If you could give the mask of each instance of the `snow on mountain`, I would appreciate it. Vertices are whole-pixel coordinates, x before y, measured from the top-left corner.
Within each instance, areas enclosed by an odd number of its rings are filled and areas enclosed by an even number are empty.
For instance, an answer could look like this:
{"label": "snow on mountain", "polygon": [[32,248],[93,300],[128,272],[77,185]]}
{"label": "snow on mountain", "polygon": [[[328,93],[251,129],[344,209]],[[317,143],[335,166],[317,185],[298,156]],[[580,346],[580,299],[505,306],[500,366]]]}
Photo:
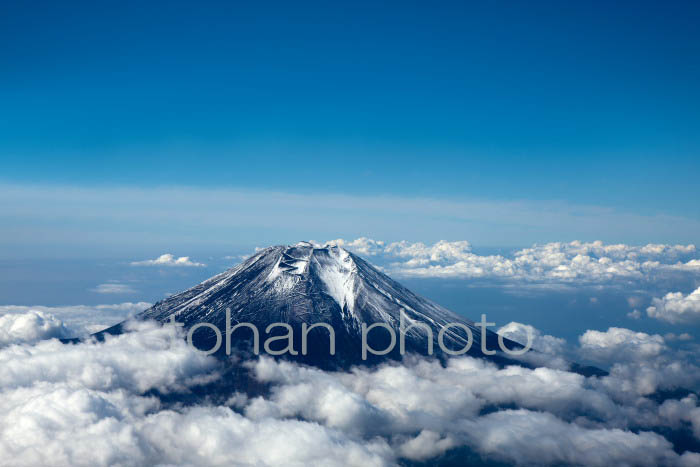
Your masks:
{"label": "snow on mountain", "polygon": [[[172,315],[188,329],[201,322],[211,323],[223,332],[226,328],[225,310],[230,308],[233,326],[237,323],[249,323],[255,325],[264,340],[264,330],[272,323],[288,323],[297,333],[302,324],[328,323],[336,333],[337,359],[342,362],[357,361],[363,324],[386,323],[399,333],[401,314],[403,310],[406,328],[412,323],[425,323],[431,328],[434,349],[438,349],[438,333],[447,323],[459,323],[472,329],[473,341],[470,354],[479,353],[482,329],[473,323],[410,291],[359,257],[336,245],[319,245],[305,242],[289,246],[274,246],[262,250],[234,268],[213,277],[192,288],[161,301],[138,316],[167,323]],[[428,332],[419,326],[413,326],[406,333],[406,350],[426,353]],[[463,349],[467,342],[467,334],[458,327],[450,327],[444,334],[444,345],[451,349]],[[328,338],[322,329],[314,329],[317,333],[310,345],[310,353],[328,352]],[[374,348],[383,350],[388,342],[388,333],[380,328],[368,334]],[[497,349],[497,336],[489,330],[487,340],[490,349]],[[193,335],[200,336],[206,336],[206,328]],[[214,334],[205,339],[213,342]],[[507,341],[510,347],[516,344]]]}

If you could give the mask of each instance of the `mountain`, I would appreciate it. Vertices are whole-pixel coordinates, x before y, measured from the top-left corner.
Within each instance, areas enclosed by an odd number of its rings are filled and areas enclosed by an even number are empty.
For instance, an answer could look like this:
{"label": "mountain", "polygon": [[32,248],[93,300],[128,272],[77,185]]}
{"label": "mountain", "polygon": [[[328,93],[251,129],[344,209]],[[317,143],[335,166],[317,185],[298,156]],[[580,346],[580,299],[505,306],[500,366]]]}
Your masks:
{"label": "mountain", "polygon": [[[482,329],[471,322],[412,292],[361,258],[336,245],[320,245],[302,242],[291,246],[274,246],[262,250],[239,265],[207,280],[194,287],[157,303],[136,316],[143,319],[152,319],[165,323],[172,319],[190,329],[199,323],[211,323],[225,335],[226,325],[226,309],[230,310],[230,327],[240,323],[250,323],[259,330],[259,347],[270,336],[286,336],[289,330],[278,326],[265,333],[271,323],[287,323],[293,332],[293,347],[300,355],[286,357],[323,367],[343,367],[362,362],[362,326],[383,323],[396,330],[396,346],[384,357],[367,352],[367,361],[372,362],[388,357],[397,359],[400,355],[400,313],[404,314],[406,328],[412,323],[424,323],[431,328],[434,354],[445,356],[444,348],[451,350],[464,348],[468,338],[464,326],[471,330],[473,341],[469,354],[483,356],[481,349]],[[405,333],[405,351],[424,354],[428,352],[429,332],[415,325]],[[309,326],[318,323],[327,323],[334,329],[336,356],[330,355],[328,330],[318,327],[309,331],[307,355],[301,355],[300,347],[303,323]],[[367,332],[367,346],[377,350],[386,349],[391,343],[390,331],[378,327]],[[201,326],[192,335],[193,345],[207,351],[216,345],[217,337],[212,329]],[[248,327],[237,329],[232,335],[232,347],[250,352],[253,334]],[[487,348],[498,349],[497,334],[487,330]],[[439,332],[447,323],[458,323],[463,327],[451,326],[444,333],[442,348],[438,339]],[[269,347],[273,350],[284,349],[289,341],[282,338]],[[517,348],[518,344],[505,339],[508,348]],[[218,353],[223,354],[225,345],[221,345]]]}

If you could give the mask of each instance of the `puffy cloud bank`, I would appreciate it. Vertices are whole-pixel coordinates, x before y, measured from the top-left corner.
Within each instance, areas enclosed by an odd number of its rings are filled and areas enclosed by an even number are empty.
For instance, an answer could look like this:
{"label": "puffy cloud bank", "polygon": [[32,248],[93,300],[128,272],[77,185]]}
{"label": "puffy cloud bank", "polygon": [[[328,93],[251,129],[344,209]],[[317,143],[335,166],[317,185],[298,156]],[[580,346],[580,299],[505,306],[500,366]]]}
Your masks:
{"label": "puffy cloud bank", "polygon": [[[14,466],[57,465],[255,465],[382,466],[420,460],[430,465],[450,457],[527,465],[698,465],[700,454],[688,451],[677,453],[670,441],[653,430],[681,430],[700,444],[700,410],[697,396],[686,393],[662,402],[651,396],[656,390],[686,387],[697,389],[700,376],[697,365],[685,355],[667,347],[664,337],[618,328],[584,333],[577,348],[567,349],[611,367],[609,376],[587,377],[571,372],[561,357],[551,365],[532,369],[519,366],[499,367],[486,361],[467,357],[453,358],[445,364],[411,356],[403,362],[333,373],[265,357],[245,363],[259,383],[269,385],[268,392],[246,394],[246,385],[235,387],[224,403],[200,397],[191,405],[169,404],[154,396],[155,392],[188,400],[199,385],[226,378],[220,363],[189,348],[176,328],[141,322],[124,335],[107,337],[105,341],[66,345],[54,339],[35,341],[50,336],[61,325],[32,311],[10,315],[8,330],[21,320],[24,338],[0,348],[0,460]],[[566,353],[567,342],[531,328],[542,358]],[[516,338],[527,326],[512,322],[501,331]]]}
{"label": "puffy cloud bank", "polygon": [[188,394],[190,388],[220,377],[220,363],[191,349],[174,327],[164,327],[146,323],[137,325],[131,332],[99,342],[65,345],[56,340],[41,341],[33,345],[10,345],[0,350],[0,449],[0,463],[16,466],[181,465],[336,465],[378,466],[390,464],[394,458],[392,450],[385,440],[357,440],[338,430],[305,421],[279,419],[251,420],[227,407],[208,404],[204,401],[199,405],[169,409],[150,393],[155,390],[167,394]]}
{"label": "puffy cloud bank", "polygon": [[129,263],[133,266],[157,266],[180,267],[202,267],[206,266],[204,263],[194,262],[188,256],[176,257],[172,254],[166,253],[155,259],[136,261]]}
{"label": "puffy cloud bank", "polygon": [[687,295],[680,292],[672,292],[667,294],[661,298],[654,298],[651,306],[646,309],[648,316],[674,324],[685,323],[696,323],[700,322],[700,287]]}
{"label": "puffy cloud bank", "polygon": [[537,282],[584,283],[609,283],[613,281],[635,281],[652,280],[656,274],[687,273],[700,275],[700,260],[696,259],[697,252],[694,245],[674,245],[652,244],[641,246],[618,244],[607,245],[599,241],[591,242],[549,243],[519,250],[509,256],[497,255],[480,255],[473,252],[468,241],[440,241],[432,245],[404,241],[388,243],[363,237],[355,240],[336,239],[330,242],[369,257],[381,263],[389,273],[401,276],[422,277],[488,278]]}
{"label": "puffy cloud bank", "polygon": [[52,315],[43,311],[37,311],[33,310],[26,313],[18,314],[7,314],[0,317],[0,347],[7,344],[25,342],[30,343],[54,337],[61,338],[68,337],[68,331],[61,321],[56,318]]}
{"label": "puffy cloud bank", "polygon": [[[58,306],[42,306],[0,305],[0,319],[5,319],[7,323],[17,319],[28,320],[33,320],[32,315],[37,315],[48,321],[55,319],[59,321],[64,329],[63,334],[45,335],[45,337],[72,337],[86,335],[103,329],[126,319],[132,315],[149,308],[152,304],[145,302],[126,302],[115,304]],[[5,343],[19,342],[8,338]],[[18,318],[14,315],[25,315],[24,318]],[[15,326],[13,333],[19,332]],[[42,333],[41,338],[45,338]]]}
{"label": "puffy cloud bank", "polygon": [[[451,449],[468,449],[491,461],[530,465],[691,465],[700,459],[700,455],[688,452],[678,456],[669,441],[651,429],[661,427],[692,430],[697,435],[697,397],[692,395],[660,404],[643,395],[649,387],[632,385],[620,387],[620,376],[590,377],[559,369],[543,367],[532,369],[516,366],[501,368],[482,360],[465,357],[451,359],[445,367],[434,361],[410,358],[401,365],[385,365],[374,369],[358,368],[346,373],[330,373],[264,358],[252,365],[259,379],[273,384],[271,395],[238,402],[246,416],[254,420],[281,419],[300,419],[315,422],[365,440],[381,437],[387,441],[397,459],[426,460],[441,456]],[[659,381],[657,388],[672,387],[668,381]]]}
{"label": "puffy cloud bank", "polygon": [[682,387],[697,391],[700,387],[700,368],[697,361],[698,355],[694,351],[687,357],[680,353],[669,348],[665,337],[632,331],[628,329],[612,327],[605,332],[589,330],[579,338],[580,347],[578,352],[581,357],[610,367],[610,376],[600,383],[606,385],[606,390],[615,394],[619,397],[632,397],[631,395],[647,396],[659,390],[671,390]]}

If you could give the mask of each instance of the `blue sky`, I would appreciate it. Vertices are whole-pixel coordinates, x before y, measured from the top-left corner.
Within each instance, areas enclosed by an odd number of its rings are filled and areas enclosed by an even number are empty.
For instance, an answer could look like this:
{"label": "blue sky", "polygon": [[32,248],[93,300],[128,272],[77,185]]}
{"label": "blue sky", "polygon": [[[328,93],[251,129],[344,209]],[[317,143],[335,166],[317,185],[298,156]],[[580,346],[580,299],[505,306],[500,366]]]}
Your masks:
{"label": "blue sky", "polygon": [[[246,218],[205,234],[203,241],[242,245],[343,235],[431,241],[464,238],[485,246],[524,246],[536,241],[573,240],[696,242],[699,237],[700,63],[700,7],[690,2],[585,2],[469,3],[367,2],[279,2],[186,4],[181,2],[35,3],[11,2],[0,13],[0,159],[0,187],[7,201],[0,212],[5,224],[4,257],[20,243],[81,254],[81,249],[56,239],[71,232],[90,232],[88,244],[111,235],[115,206],[107,205],[99,219],[70,220],[93,207],[87,200],[50,202],[56,187],[93,188],[95,199],[113,198],[113,189],[147,189],[189,187],[199,190],[247,191],[249,199],[270,199],[270,193],[325,197],[346,195],[344,228],[319,225],[311,203],[293,220],[277,223],[278,211],[238,216],[235,205],[224,215]],[[368,215],[366,206],[376,199],[434,200],[456,211],[388,222],[382,213]],[[177,232],[196,238],[195,227],[184,227],[173,214],[155,230],[143,221],[148,215],[131,202],[132,218],[121,221],[120,231],[146,232],[168,244],[188,246]],[[470,216],[469,226],[458,220],[471,213],[472,202],[501,217]],[[519,212],[543,213],[528,224],[512,218]],[[36,191],[38,200],[16,199],[18,190]],[[56,220],[36,213],[54,211]]]}

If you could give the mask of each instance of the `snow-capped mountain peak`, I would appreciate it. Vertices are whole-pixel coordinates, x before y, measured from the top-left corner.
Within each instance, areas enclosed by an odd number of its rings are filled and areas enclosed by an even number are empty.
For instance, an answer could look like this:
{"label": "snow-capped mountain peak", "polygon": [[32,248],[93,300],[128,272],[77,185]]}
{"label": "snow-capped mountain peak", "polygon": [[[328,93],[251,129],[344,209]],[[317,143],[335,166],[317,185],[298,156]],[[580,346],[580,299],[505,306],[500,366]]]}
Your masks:
{"label": "snow-capped mountain peak", "polygon": [[[352,360],[361,339],[362,326],[383,322],[399,332],[401,313],[406,324],[424,323],[431,328],[433,341],[437,342],[437,334],[449,323],[459,323],[472,329],[473,349],[478,352],[482,331],[471,322],[412,292],[386,275],[363,259],[335,244],[320,245],[312,242],[301,242],[293,245],[274,246],[262,250],[230,270],[213,277],[192,288],[163,300],[142,313],[141,317],[166,322],[172,315],[187,328],[201,322],[211,323],[221,329],[226,329],[225,310],[229,308],[233,323],[251,323],[263,332],[271,323],[287,323],[296,331],[303,324],[328,323],[335,330],[339,354],[347,353],[346,360]],[[405,332],[407,347],[419,352],[425,352],[429,332],[415,325]],[[451,327],[444,334],[444,341],[449,347],[463,348],[468,336],[458,328]],[[495,334],[489,331],[487,340],[495,342]]]}

